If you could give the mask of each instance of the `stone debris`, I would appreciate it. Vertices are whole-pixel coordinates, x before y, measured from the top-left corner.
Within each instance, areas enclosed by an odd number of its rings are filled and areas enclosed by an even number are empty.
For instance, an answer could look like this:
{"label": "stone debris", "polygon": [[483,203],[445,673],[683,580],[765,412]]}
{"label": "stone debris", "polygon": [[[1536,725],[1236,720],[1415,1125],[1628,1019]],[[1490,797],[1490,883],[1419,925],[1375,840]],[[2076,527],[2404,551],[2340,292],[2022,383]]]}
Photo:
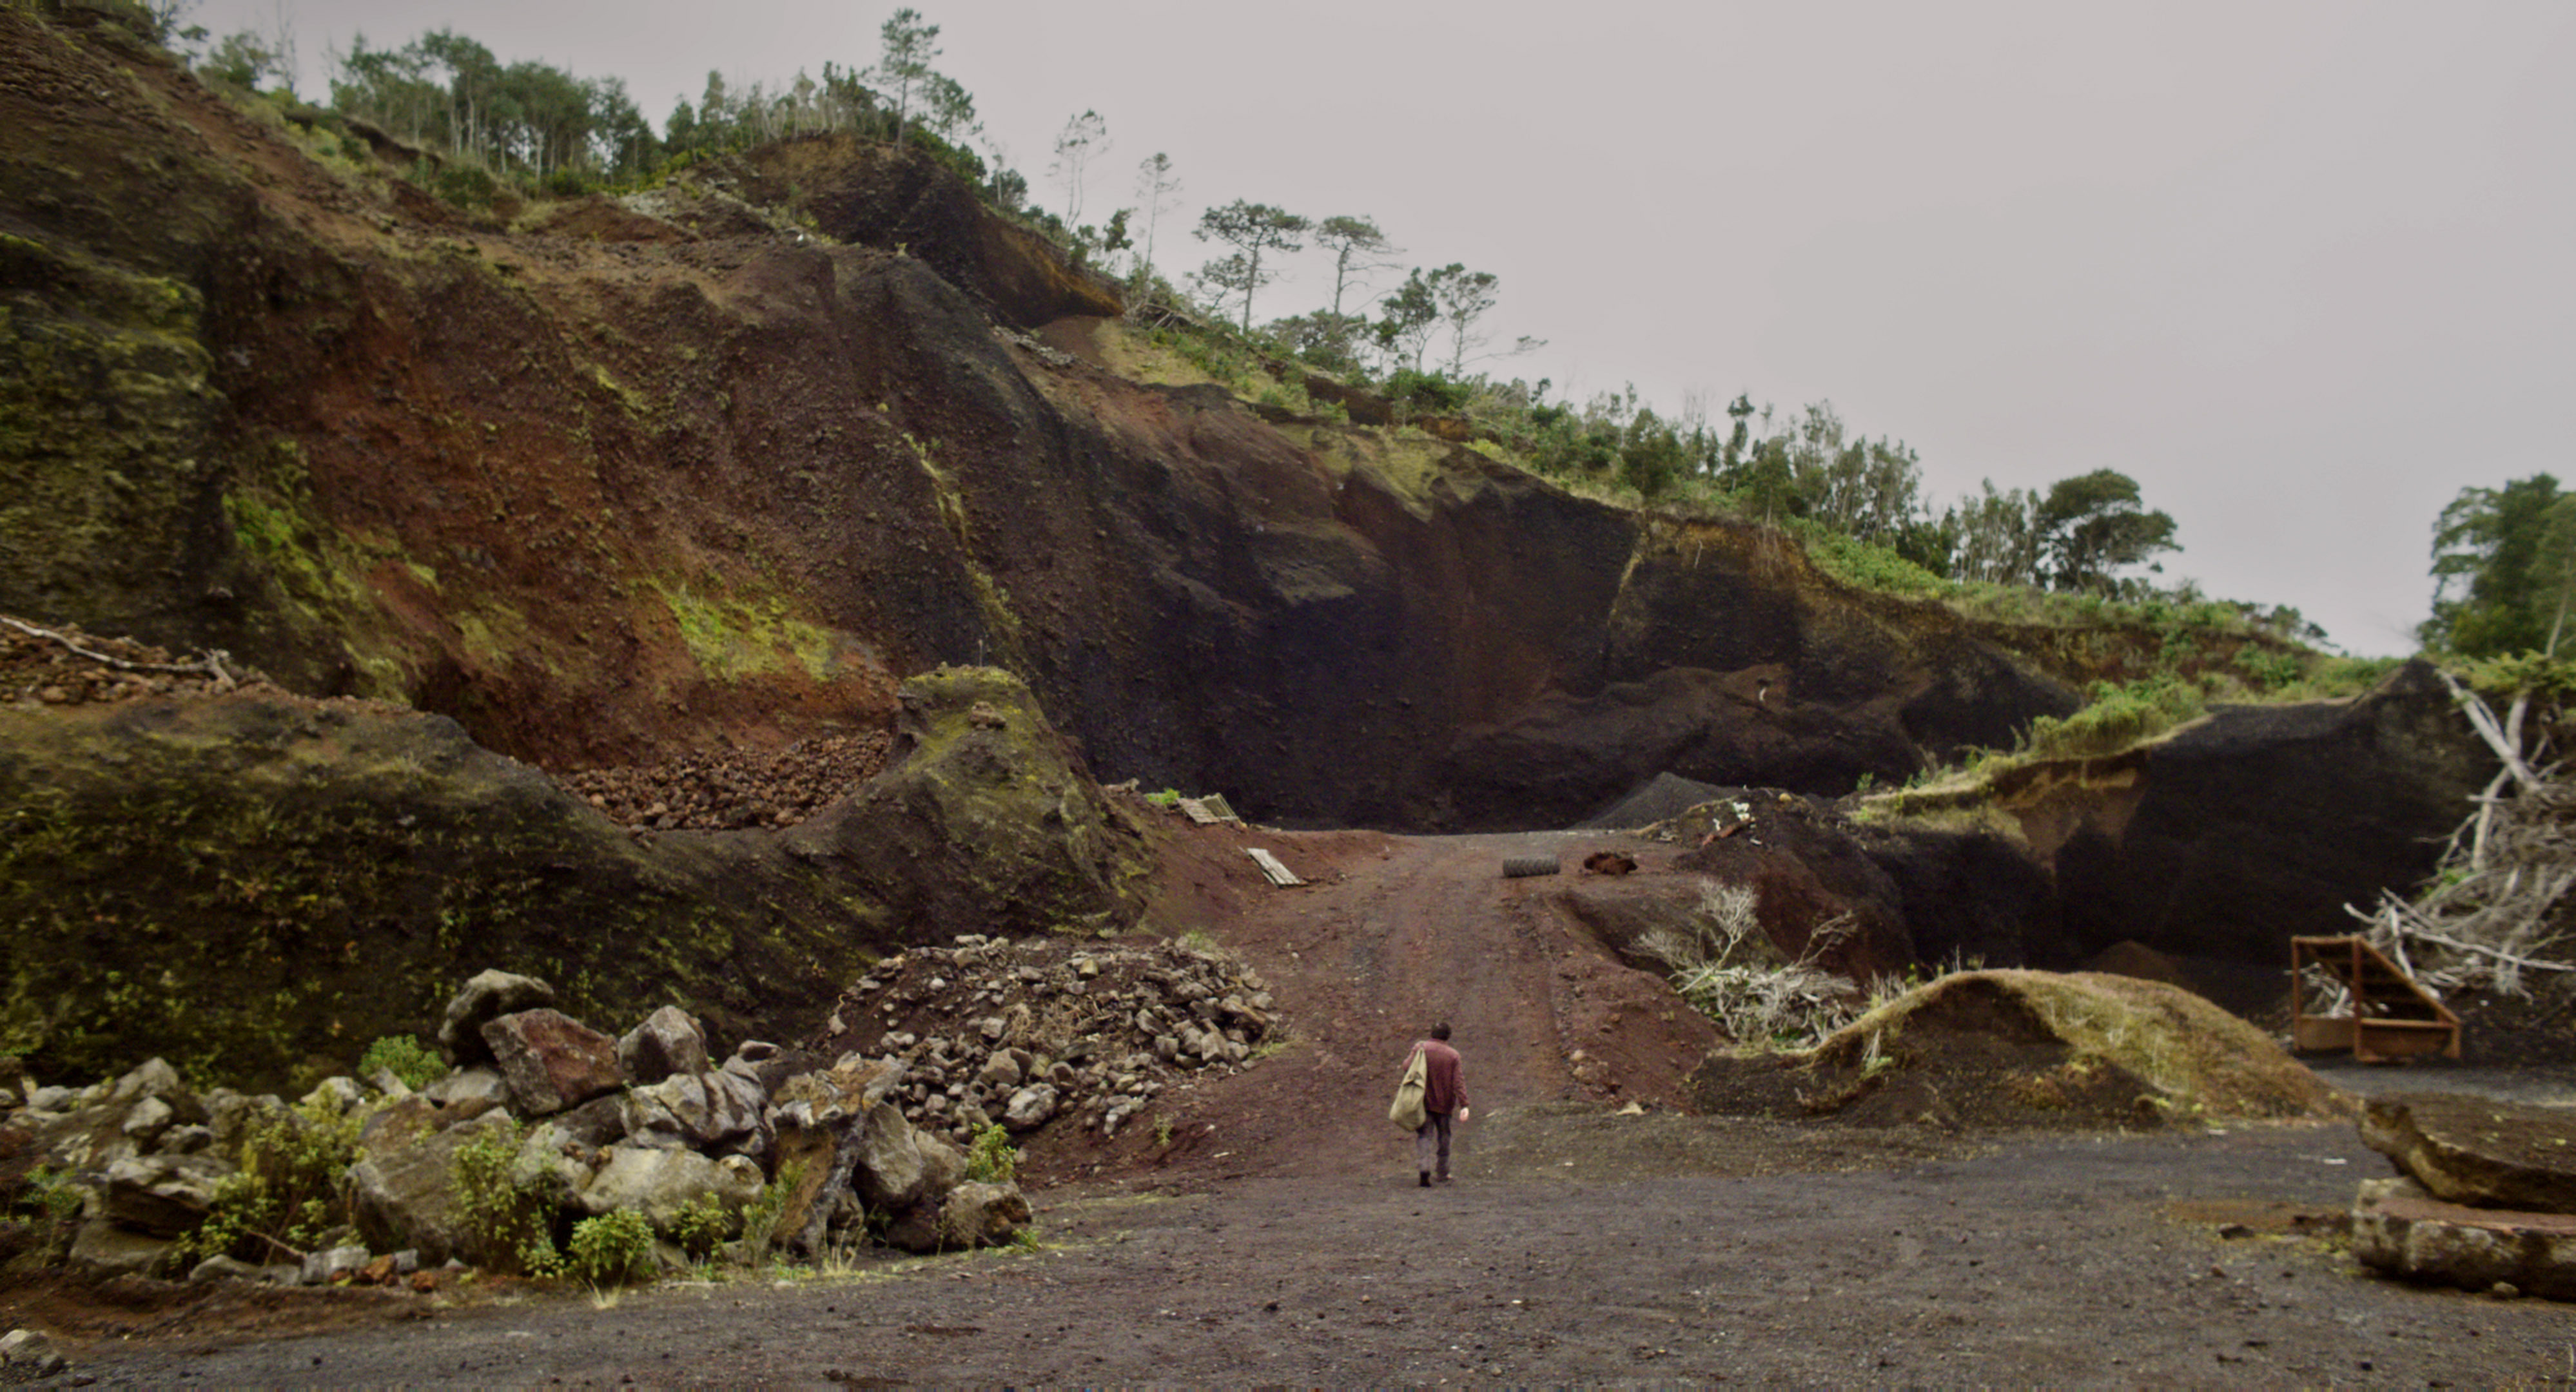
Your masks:
{"label": "stone debris", "polygon": [[636,830],[723,830],[796,825],[850,794],[884,767],[892,745],[888,731],[808,738],[773,753],[729,750],[693,752],[657,765],[593,769],[561,775],[559,782],[615,821]]}
{"label": "stone debris", "polygon": [[2402,1095],[2371,1099],[2359,1124],[2365,1143],[2389,1156],[2401,1175],[2362,1183],[2351,1212],[2353,1253],[2363,1264],[2388,1274],[2423,1282],[2576,1301],[2576,1112],[2456,1095]]}
{"label": "stone debris", "polygon": [[[775,1181],[786,1205],[770,1241],[808,1257],[877,1239],[917,1252],[1011,1241],[1031,1219],[1015,1185],[972,1181],[962,1143],[992,1124],[1025,1134],[1074,1114],[1111,1129],[1181,1069],[1236,1067],[1267,1028],[1268,997],[1211,958],[1172,949],[1018,955],[1008,943],[970,937],[952,952],[911,954],[882,965],[846,999],[873,998],[881,986],[924,997],[919,1021],[941,1020],[954,1038],[875,1038],[896,1057],[792,1053],[755,1039],[713,1064],[701,1023],[668,1006],[616,1039],[555,1010],[545,982],[492,970],[476,975],[447,1006],[438,1033],[456,1068],[420,1089],[330,1078],[295,1104],[216,1088],[199,1095],[158,1058],[116,1079],[77,1089],[15,1078],[0,1105],[0,1147],[43,1166],[68,1262],[88,1274],[313,1284],[356,1283],[426,1292],[440,1283],[422,1263],[513,1264],[521,1257],[474,1220],[457,1188],[459,1155],[479,1142],[507,1141],[508,1184],[557,1215],[555,1236],[581,1216],[640,1211],[665,1243],[706,1243],[710,1216],[731,1238]],[[183,1244],[211,1215],[263,1127],[355,1126],[347,1221],[306,1252],[275,1241],[211,1255]],[[1106,1010],[1122,1047],[1111,1053],[1073,1042]]]}
{"label": "stone debris", "polygon": [[827,1057],[850,1053],[889,1060],[898,1071],[878,1085],[916,1126],[963,1144],[994,1120],[1017,1132],[1071,1123],[1111,1136],[1180,1078],[1240,1071],[1275,1028],[1273,999],[1256,972],[1228,959],[1168,942],[1136,947],[963,935],[950,948],[917,948],[886,959],[842,995],[813,1051]]}

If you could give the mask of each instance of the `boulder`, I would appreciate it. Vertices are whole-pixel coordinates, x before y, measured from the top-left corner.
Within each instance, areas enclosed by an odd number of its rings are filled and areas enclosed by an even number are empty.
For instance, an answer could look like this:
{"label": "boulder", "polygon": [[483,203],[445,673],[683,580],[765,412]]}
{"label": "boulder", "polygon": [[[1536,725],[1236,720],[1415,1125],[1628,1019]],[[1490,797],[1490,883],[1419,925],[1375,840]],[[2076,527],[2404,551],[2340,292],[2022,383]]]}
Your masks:
{"label": "boulder", "polygon": [[352,1214],[361,1236],[377,1249],[415,1248],[433,1266],[451,1258],[474,1259],[479,1249],[453,1187],[452,1174],[456,1152],[474,1140],[506,1129],[509,1119],[496,1112],[488,1112],[366,1157],[351,1167]]}
{"label": "boulder", "polygon": [[2390,1096],[2369,1100],[2361,1121],[2362,1140],[2391,1159],[2433,1197],[2455,1204],[2576,1215],[2576,1112],[2447,1094]]}
{"label": "boulder", "polygon": [[419,1094],[444,1107],[452,1109],[483,1109],[506,1104],[509,1094],[507,1085],[498,1070],[487,1063],[461,1068],[432,1083]]}
{"label": "boulder", "polygon": [[2352,1212],[2352,1250],[2357,1260],[2378,1271],[2418,1281],[2484,1291],[2505,1283],[2523,1293],[2561,1300],[2576,1300],[2576,1215],[2478,1208],[2442,1201],[2411,1179],[2400,1177],[2362,1182]]}
{"label": "boulder", "polygon": [[171,1240],[133,1232],[120,1227],[102,1216],[84,1222],[75,1236],[69,1255],[69,1265],[75,1273],[95,1278],[148,1274],[162,1265],[173,1245]]}
{"label": "boulder", "polygon": [[743,1156],[730,1156],[718,1161],[690,1151],[621,1145],[610,1149],[607,1162],[575,1200],[580,1212],[594,1216],[627,1209],[642,1211],[660,1236],[671,1237],[681,1209],[713,1195],[730,1211],[738,1212],[757,1199],[764,1183],[758,1166]]}
{"label": "boulder", "polygon": [[1013,1132],[1023,1132],[1035,1129],[1053,1116],[1057,1106],[1058,1092],[1053,1086],[1041,1084],[1022,1088],[1012,1094],[1006,1106],[1003,1119],[1005,1126]]}
{"label": "boulder", "polygon": [[542,980],[488,969],[472,977],[446,1007],[438,1033],[440,1049],[450,1064],[461,1068],[491,1061],[494,1054],[481,1032],[482,1026],[504,1015],[552,1005],[556,997],[552,987]]}
{"label": "boulder", "polygon": [[888,1212],[904,1208],[925,1197],[929,1174],[922,1157],[918,1135],[900,1110],[886,1101],[870,1107],[862,1120],[850,1133],[852,1160],[851,1181],[862,1202],[870,1209]]}
{"label": "boulder", "polygon": [[524,1139],[511,1169],[511,1183],[521,1191],[536,1194],[558,1208],[571,1206],[594,1177],[594,1169],[587,1159],[599,1148],[582,1143],[563,1128],[548,1121],[531,1129]]}
{"label": "boulder", "polygon": [[624,1095],[622,1118],[629,1140],[638,1146],[702,1150],[717,1154],[765,1155],[771,1135],[758,1080],[719,1070],[671,1076],[651,1085],[629,1089]]}
{"label": "boulder", "polygon": [[8,1381],[32,1381],[57,1376],[69,1370],[70,1364],[45,1335],[35,1330],[20,1328],[0,1337],[0,1370],[6,1370]]}
{"label": "boulder", "polygon": [[219,1181],[234,1172],[233,1165],[207,1155],[157,1155],[117,1160],[106,1169],[102,1213],[119,1227],[156,1237],[174,1238],[194,1230],[207,1218]]}
{"label": "boulder", "polygon": [[600,1096],[555,1116],[550,1120],[573,1138],[594,1149],[603,1149],[627,1137],[625,1097],[613,1093]]}
{"label": "boulder", "polygon": [[344,1245],[312,1253],[304,1259],[300,1273],[300,1283],[306,1285],[322,1285],[348,1281],[357,1276],[367,1265],[370,1259],[369,1248],[357,1245]]}
{"label": "boulder", "polygon": [[631,1082],[648,1085],[678,1074],[693,1074],[706,1071],[710,1065],[703,1028],[694,1017],[674,1006],[662,1006],[617,1041],[617,1060]]}
{"label": "boulder", "polygon": [[483,1025],[481,1032],[507,1085],[513,1109],[525,1117],[547,1116],[618,1088],[623,1081],[614,1040],[549,1007],[503,1015]]}
{"label": "boulder", "polygon": [[967,1181],[951,1190],[939,1207],[939,1230],[942,1247],[961,1249],[1008,1244],[1032,1222],[1032,1211],[1017,1185]]}

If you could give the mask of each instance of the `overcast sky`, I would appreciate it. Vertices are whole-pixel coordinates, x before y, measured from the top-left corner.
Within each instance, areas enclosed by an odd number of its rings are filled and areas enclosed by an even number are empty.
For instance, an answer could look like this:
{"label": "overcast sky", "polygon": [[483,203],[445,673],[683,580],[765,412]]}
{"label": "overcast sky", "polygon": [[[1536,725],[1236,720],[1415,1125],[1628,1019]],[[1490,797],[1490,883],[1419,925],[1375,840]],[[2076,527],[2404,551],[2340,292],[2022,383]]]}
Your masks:
{"label": "overcast sky", "polygon": [[[1317,0],[1254,7],[1201,0],[917,1],[986,126],[1050,207],[1064,202],[1046,171],[1055,134],[1074,112],[1097,110],[1115,144],[1093,167],[1085,221],[1131,202],[1136,161],[1166,151],[1185,183],[1184,208],[1161,222],[1156,259],[1177,278],[1210,255],[1185,232],[1203,206],[1247,197],[1311,215],[1368,215],[1421,266],[1458,262],[1500,275],[1497,333],[1548,339],[1531,358],[1485,365],[1580,399],[1629,384],[1667,413],[1697,392],[1715,413],[1739,391],[1786,410],[1829,398],[1854,430],[1914,445],[1933,501],[2113,467],[2177,519],[2183,551],[2165,566],[2217,596],[2296,606],[2356,653],[2406,652],[2427,608],[2430,525],[2458,489],[2548,471],[2576,478],[2576,2],[1976,3],[1918,0],[1551,4]],[[204,0],[191,17],[219,33],[286,18],[302,56],[307,96],[325,93],[326,55],[360,32],[381,47],[449,26],[510,61],[538,58],[585,77],[617,75],[656,122],[719,70],[733,88],[874,61],[888,4],[811,0],[714,7],[697,0]],[[1319,307],[1330,290],[1312,274],[1261,293],[1261,319]]]}

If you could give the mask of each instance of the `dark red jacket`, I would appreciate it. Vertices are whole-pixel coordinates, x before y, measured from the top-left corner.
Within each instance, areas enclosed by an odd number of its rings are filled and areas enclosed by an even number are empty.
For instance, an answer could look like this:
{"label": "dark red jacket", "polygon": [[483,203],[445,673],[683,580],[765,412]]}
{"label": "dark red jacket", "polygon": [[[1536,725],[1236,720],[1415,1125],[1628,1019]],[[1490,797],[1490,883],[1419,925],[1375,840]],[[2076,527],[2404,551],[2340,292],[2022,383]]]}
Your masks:
{"label": "dark red jacket", "polygon": [[1426,1114],[1437,1115],[1453,1113],[1469,1103],[1463,1088],[1461,1055],[1447,1043],[1439,1040],[1423,1040],[1416,1046],[1425,1056],[1426,1072],[1424,1103]]}

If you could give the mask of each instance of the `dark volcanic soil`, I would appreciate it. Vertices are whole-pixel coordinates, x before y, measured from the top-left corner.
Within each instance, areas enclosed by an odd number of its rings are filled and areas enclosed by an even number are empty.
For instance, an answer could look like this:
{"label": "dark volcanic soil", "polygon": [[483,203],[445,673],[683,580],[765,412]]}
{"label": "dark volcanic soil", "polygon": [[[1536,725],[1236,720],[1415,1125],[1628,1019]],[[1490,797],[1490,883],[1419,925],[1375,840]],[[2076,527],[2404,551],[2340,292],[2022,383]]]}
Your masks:
{"label": "dark volcanic soil", "polygon": [[[2389,1172],[2346,1123],[2268,1124],[2208,1135],[2005,1136],[1680,1116],[1669,1105],[1709,1031],[1591,938],[1565,906],[1571,878],[1501,879],[1504,855],[1619,848],[1642,862],[1619,892],[1653,894],[1674,847],[1589,833],[1438,839],[1184,828],[1170,821],[1158,925],[1203,931],[1256,966],[1280,999],[1293,1042],[1246,1072],[1165,1094],[1168,1141],[1135,1124],[1111,1141],[1058,1129],[1028,1148],[1044,1247],[631,1291],[607,1308],[581,1293],[467,1286],[434,1299],[335,1292],[211,1297],[182,1288],[0,1293],[0,1322],[50,1326],[101,1384],[597,1383],[1236,1382],[1307,1384],[1513,1380],[2094,1383],[2536,1381],[2568,1376],[2576,1322],[2564,1306],[2413,1289],[2362,1275],[2332,1236],[2359,1179]],[[1426,1192],[1412,1183],[1409,1141],[1380,1119],[1398,1060],[1423,1021],[1455,1023],[1478,1116],[1461,1128],[1458,1182]],[[1268,848],[1315,885],[1271,890],[1242,851]]]}

